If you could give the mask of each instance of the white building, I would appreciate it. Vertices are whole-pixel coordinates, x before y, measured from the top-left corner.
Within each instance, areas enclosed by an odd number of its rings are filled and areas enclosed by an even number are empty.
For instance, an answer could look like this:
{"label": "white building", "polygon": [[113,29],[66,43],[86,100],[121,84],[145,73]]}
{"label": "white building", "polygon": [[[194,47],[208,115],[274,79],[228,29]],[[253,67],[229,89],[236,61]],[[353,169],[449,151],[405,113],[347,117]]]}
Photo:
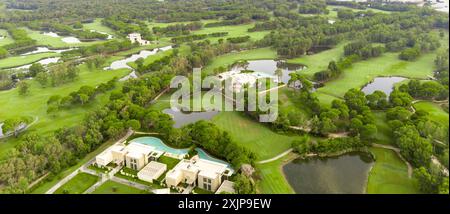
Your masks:
{"label": "white building", "polygon": [[137,33],[132,33],[127,36],[127,37],[131,42],[132,43],[136,43],[136,42],[140,44],[141,45],[149,45],[150,43],[150,41],[142,39],[141,36],[141,34]]}
{"label": "white building", "polygon": [[120,166],[124,165],[129,168],[136,170],[140,170],[149,162],[158,158],[163,153],[155,151],[154,147],[147,145],[133,142],[126,146],[123,144],[117,144],[112,146],[106,150],[96,157],[96,164],[100,166],[105,166],[109,164],[109,163],[113,163]]}
{"label": "white building", "polygon": [[137,173],[138,178],[141,180],[147,181],[148,182],[153,183],[153,181],[159,178],[167,169],[167,165],[165,164],[154,161],[152,161],[148,164]]}
{"label": "white building", "polygon": [[199,158],[198,156],[194,156],[191,160],[183,160],[178,163],[174,168],[167,173],[165,178],[168,187],[175,187],[182,183],[187,184],[191,186],[198,186],[199,188],[214,192],[217,190],[222,183],[227,177],[231,176],[232,172],[228,169],[228,165]]}

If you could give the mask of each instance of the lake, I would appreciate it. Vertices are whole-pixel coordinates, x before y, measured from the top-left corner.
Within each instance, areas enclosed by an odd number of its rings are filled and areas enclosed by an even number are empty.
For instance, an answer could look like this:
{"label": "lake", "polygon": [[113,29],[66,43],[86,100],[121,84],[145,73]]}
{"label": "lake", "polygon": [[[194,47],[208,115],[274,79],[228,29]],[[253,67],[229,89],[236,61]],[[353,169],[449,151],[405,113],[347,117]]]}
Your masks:
{"label": "lake", "polygon": [[246,66],[237,65],[233,67],[233,70],[238,71],[246,70],[250,70],[255,72],[255,75],[263,77],[270,77],[276,79],[277,79],[277,76],[275,75],[275,71],[279,68],[283,70],[283,74],[281,80],[284,83],[288,83],[288,82],[290,78],[289,74],[296,71],[302,70],[306,68],[306,66],[300,64],[296,64],[288,63],[284,61],[280,60],[250,60],[252,61],[248,61],[248,65]]}
{"label": "lake", "polygon": [[361,90],[362,91],[367,95],[367,94],[371,94],[377,90],[382,91],[383,91],[388,97],[393,90],[395,84],[400,82],[406,79],[407,78],[399,77],[376,77],[373,81],[364,86]]}
{"label": "lake", "polygon": [[185,125],[192,123],[194,123],[200,120],[209,120],[219,113],[219,111],[215,111],[195,112],[191,112],[175,111],[171,109],[166,109],[162,111],[166,114],[171,115],[175,123],[174,126],[175,128],[179,128]]}
{"label": "lake", "polygon": [[134,62],[140,58],[142,58],[144,59],[152,55],[154,55],[160,51],[166,51],[171,49],[173,47],[169,46],[165,46],[167,47],[157,48],[150,51],[148,50],[143,50],[138,53],[139,54],[134,54],[124,59],[119,60],[112,62],[110,66],[104,69],[107,70],[112,70],[125,68],[129,69],[133,69],[131,67],[127,65],[128,63],[133,62]]}
{"label": "lake", "polygon": [[340,193],[349,194],[358,194],[365,193],[366,185],[368,178],[368,174],[373,164],[373,160],[368,153],[361,153],[350,153],[336,157],[322,158],[297,159],[287,164],[283,167],[283,171],[289,183],[296,193],[307,194],[336,194]]}

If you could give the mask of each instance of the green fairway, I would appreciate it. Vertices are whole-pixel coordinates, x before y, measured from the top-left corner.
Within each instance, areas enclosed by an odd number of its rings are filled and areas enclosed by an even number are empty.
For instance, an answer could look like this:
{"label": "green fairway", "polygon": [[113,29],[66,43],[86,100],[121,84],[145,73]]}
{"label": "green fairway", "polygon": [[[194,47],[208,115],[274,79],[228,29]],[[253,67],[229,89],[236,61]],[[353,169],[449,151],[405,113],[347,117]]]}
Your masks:
{"label": "green fairway", "polygon": [[233,53],[227,54],[220,56],[216,57],[212,63],[211,63],[202,70],[203,73],[210,74],[213,72],[214,68],[217,68],[221,66],[227,68],[227,66],[231,65],[236,62],[240,60],[249,60],[270,59],[276,59],[277,55],[275,51],[269,48],[262,48],[258,49],[255,49]]}
{"label": "green fairway", "polygon": [[99,177],[90,174],[84,173],[79,173],[74,177],[55,191],[55,194],[81,194],[83,193],[98,181]]}
{"label": "green fairway", "polygon": [[416,109],[417,110],[423,110],[429,113],[431,119],[439,123],[444,126],[449,126],[449,114],[442,109],[439,105],[431,102],[425,101],[420,101],[422,102],[415,103],[414,106]]}
{"label": "green fairway", "polygon": [[[96,97],[94,101],[84,106],[74,107],[69,110],[61,110],[55,115],[47,115],[47,100],[54,95],[66,96],[72,92],[78,90],[81,86],[88,85],[94,87],[101,83],[105,83],[115,77],[121,77],[130,72],[126,69],[107,71],[100,69],[90,71],[85,64],[80,66],[79,78],[74,82],[62,85],[58,87],[49,87],[43,88],[34,80],[27,80],[30,84],[30,93],[26,95],[19,95],[17,88],[6,91],[0,91],[0,106],[2,106],[2,111],[0,111],[0,116],[1,120],[22,116],[38,117],[38,121],[25,132],[38,132],[41,136],[45,136],[55,130],[64,127],[73,126],[81,122],[85,114],[99,106],[105,104],[109,99],[109,93],[102,94]],[[20,135],[19,138],[11,138],[0,140],[0,158],[21,139]]]}
{"label": "green fairway", "polygon": [[293,136],[289,136],[276,133],[269,128],[265,126],[265,124],[256,122],[246,116],[244,116],[242,112],[221,112],[212,119],[213,123],[223,130],[229,132],[231,136],[238,144],[243,146],[256,153],[258,160],[265,160],[277,156],[290,148],[293,140],[300,139],[302,137],[297,135]]}
{"label": "green fairway", "polygon": [[416,179],[408,178],[407,167],[405,163],[399,158],[395,152],[387,149],[379,148],[371,148],[370,151],[375,155],[376,161],[369,175],[367,189],[367,193],[372,194],[412,194],[419,193],[418,187],[415,180]]}
{"label": "green fairway", "polygon": [[86,30],[94,30],[100,32],[109,34],[114,36],[116,35],[115,31],[108,27],[103,25],[102,23],[102,19],[95,19],[94,22],[85,24],[83,25],[83,29]]}
{"label": "green fairway", "polygon": [[148,192],[132,187],[119,183],[109,180],[108,180],[97,188],[92,194],[148,194]]}
{"label": "green fairway", "polygon": [[288,62],[293,63],[302,64],[306,65],[306,69],[302,69],[301,73],[306,75],[310,77],[315,73],[326,69],[330,61],[334,60],[336,61],[340,59],[344,52],[344,47],[346,43],[340,43],[340,44],[333,48],[311,55],[306,55],[301,57],[288,60]]}
{"label": "green fairway", "polygon": [[16,67],[36,62],[43,59],[53,57],[60,56],[60,54],[58,53],[51,53],[47,52],[49,53],[40,53],[23,56],[15,56],[2,59],[0,59],[0,69],[2,69]]}
{"label": "green fairway", "polygon": [[192,32],[194,33],[192,34],[209,34],[217,32],[228,32],[228,35],[223,37],[211,38],[207,38],[212,42],[217,42],[220,38],[224,39],[233,37],[250,36],[250,37],[252,41],[256,41],[262,39],[265,35],[269,33],[269,31],[248,32],[248,29],[254,27],[254,23],[249,24],[228,26],[209,27],[207,28],[205,27],[200,30]]}
{"label": "green fairway", "polygon": [[10,36],[6,30],[2,29],[0,29],[0,37],[3,37],[1,38],[0,39],[0,46],[6,45],[14,42],[14,41]]}
{"label": "green fairway", "polygon": [[41,32],[32,30],[27,28],[23,28],[27,31],[29,37],[37,41],[37,45],[54,47],[54,48],[75,47],[89,46],[95,44],[101,43],[106,41],[107,40],[102,40],[89,42],[73,43],[67,43],[63,41],[62,40],[63,37],[54,37],[42,34]]}
{"label": "green fairway", "polygon": [[318,89],[317,91],[340,97],[342,97],[350,88],[359,88],[379,76],[401,76],[405,77],[426,79],[428,76],[433,74],[433,62],[436,55],[432,53],[426,54],[420,57],[417,61],[410,62],[399,60],[396,53],[385,53],[383,56],[355,63],[351,68],[345,70],[337,79],[327,82],[324,87]]}
{"label": "green fairway", "polygon": [[295,192],[291,187],[286,179],[282,170],[282,166],[290,161],[295,158],[295,154],[291,153],[286,156],[282,158],[275,161],[263,164],[258,164],[257,167],[261,177],[261,181],[258,181],[257,188],[259,193],[268,194],[294,194]]}

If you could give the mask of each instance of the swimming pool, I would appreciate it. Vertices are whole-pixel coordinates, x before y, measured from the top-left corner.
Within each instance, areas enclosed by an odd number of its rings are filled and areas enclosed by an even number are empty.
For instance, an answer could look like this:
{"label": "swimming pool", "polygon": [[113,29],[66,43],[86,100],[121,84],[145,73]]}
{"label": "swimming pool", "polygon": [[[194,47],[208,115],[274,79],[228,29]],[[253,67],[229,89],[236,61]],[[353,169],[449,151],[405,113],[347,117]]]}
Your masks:
{"label": "swimming pool", "polygon": [[[157,150],[163,152],[172,153],[170,154],[181,155],[183,156],[189,153],[189,149],[178,149],[170,147],[163,143],[159,138],[153,137],[140,137],[130,141],[130,143],[133,142],[140,143],[146,145],[152,146],[153,147]],[[231,169],[230,164],[225,161],[215,158],[206,153],[203,149],[199,148],[194,149],[198,152],[198,156],[202,159],[220,163],[227,165]]]}

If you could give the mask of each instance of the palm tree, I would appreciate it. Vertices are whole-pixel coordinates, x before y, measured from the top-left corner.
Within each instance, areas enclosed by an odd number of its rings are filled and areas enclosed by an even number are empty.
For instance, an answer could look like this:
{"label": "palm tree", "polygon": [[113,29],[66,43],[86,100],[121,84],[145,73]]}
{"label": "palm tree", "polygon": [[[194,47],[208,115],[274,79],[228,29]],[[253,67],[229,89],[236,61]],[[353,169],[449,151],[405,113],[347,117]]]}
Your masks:
{"label": "palm tree", "polygon": [[283,74],[283,70],[279,68],[275,70],[275,75],[276,75],[278,79],[278,83],[281,83],[281,81]]}

